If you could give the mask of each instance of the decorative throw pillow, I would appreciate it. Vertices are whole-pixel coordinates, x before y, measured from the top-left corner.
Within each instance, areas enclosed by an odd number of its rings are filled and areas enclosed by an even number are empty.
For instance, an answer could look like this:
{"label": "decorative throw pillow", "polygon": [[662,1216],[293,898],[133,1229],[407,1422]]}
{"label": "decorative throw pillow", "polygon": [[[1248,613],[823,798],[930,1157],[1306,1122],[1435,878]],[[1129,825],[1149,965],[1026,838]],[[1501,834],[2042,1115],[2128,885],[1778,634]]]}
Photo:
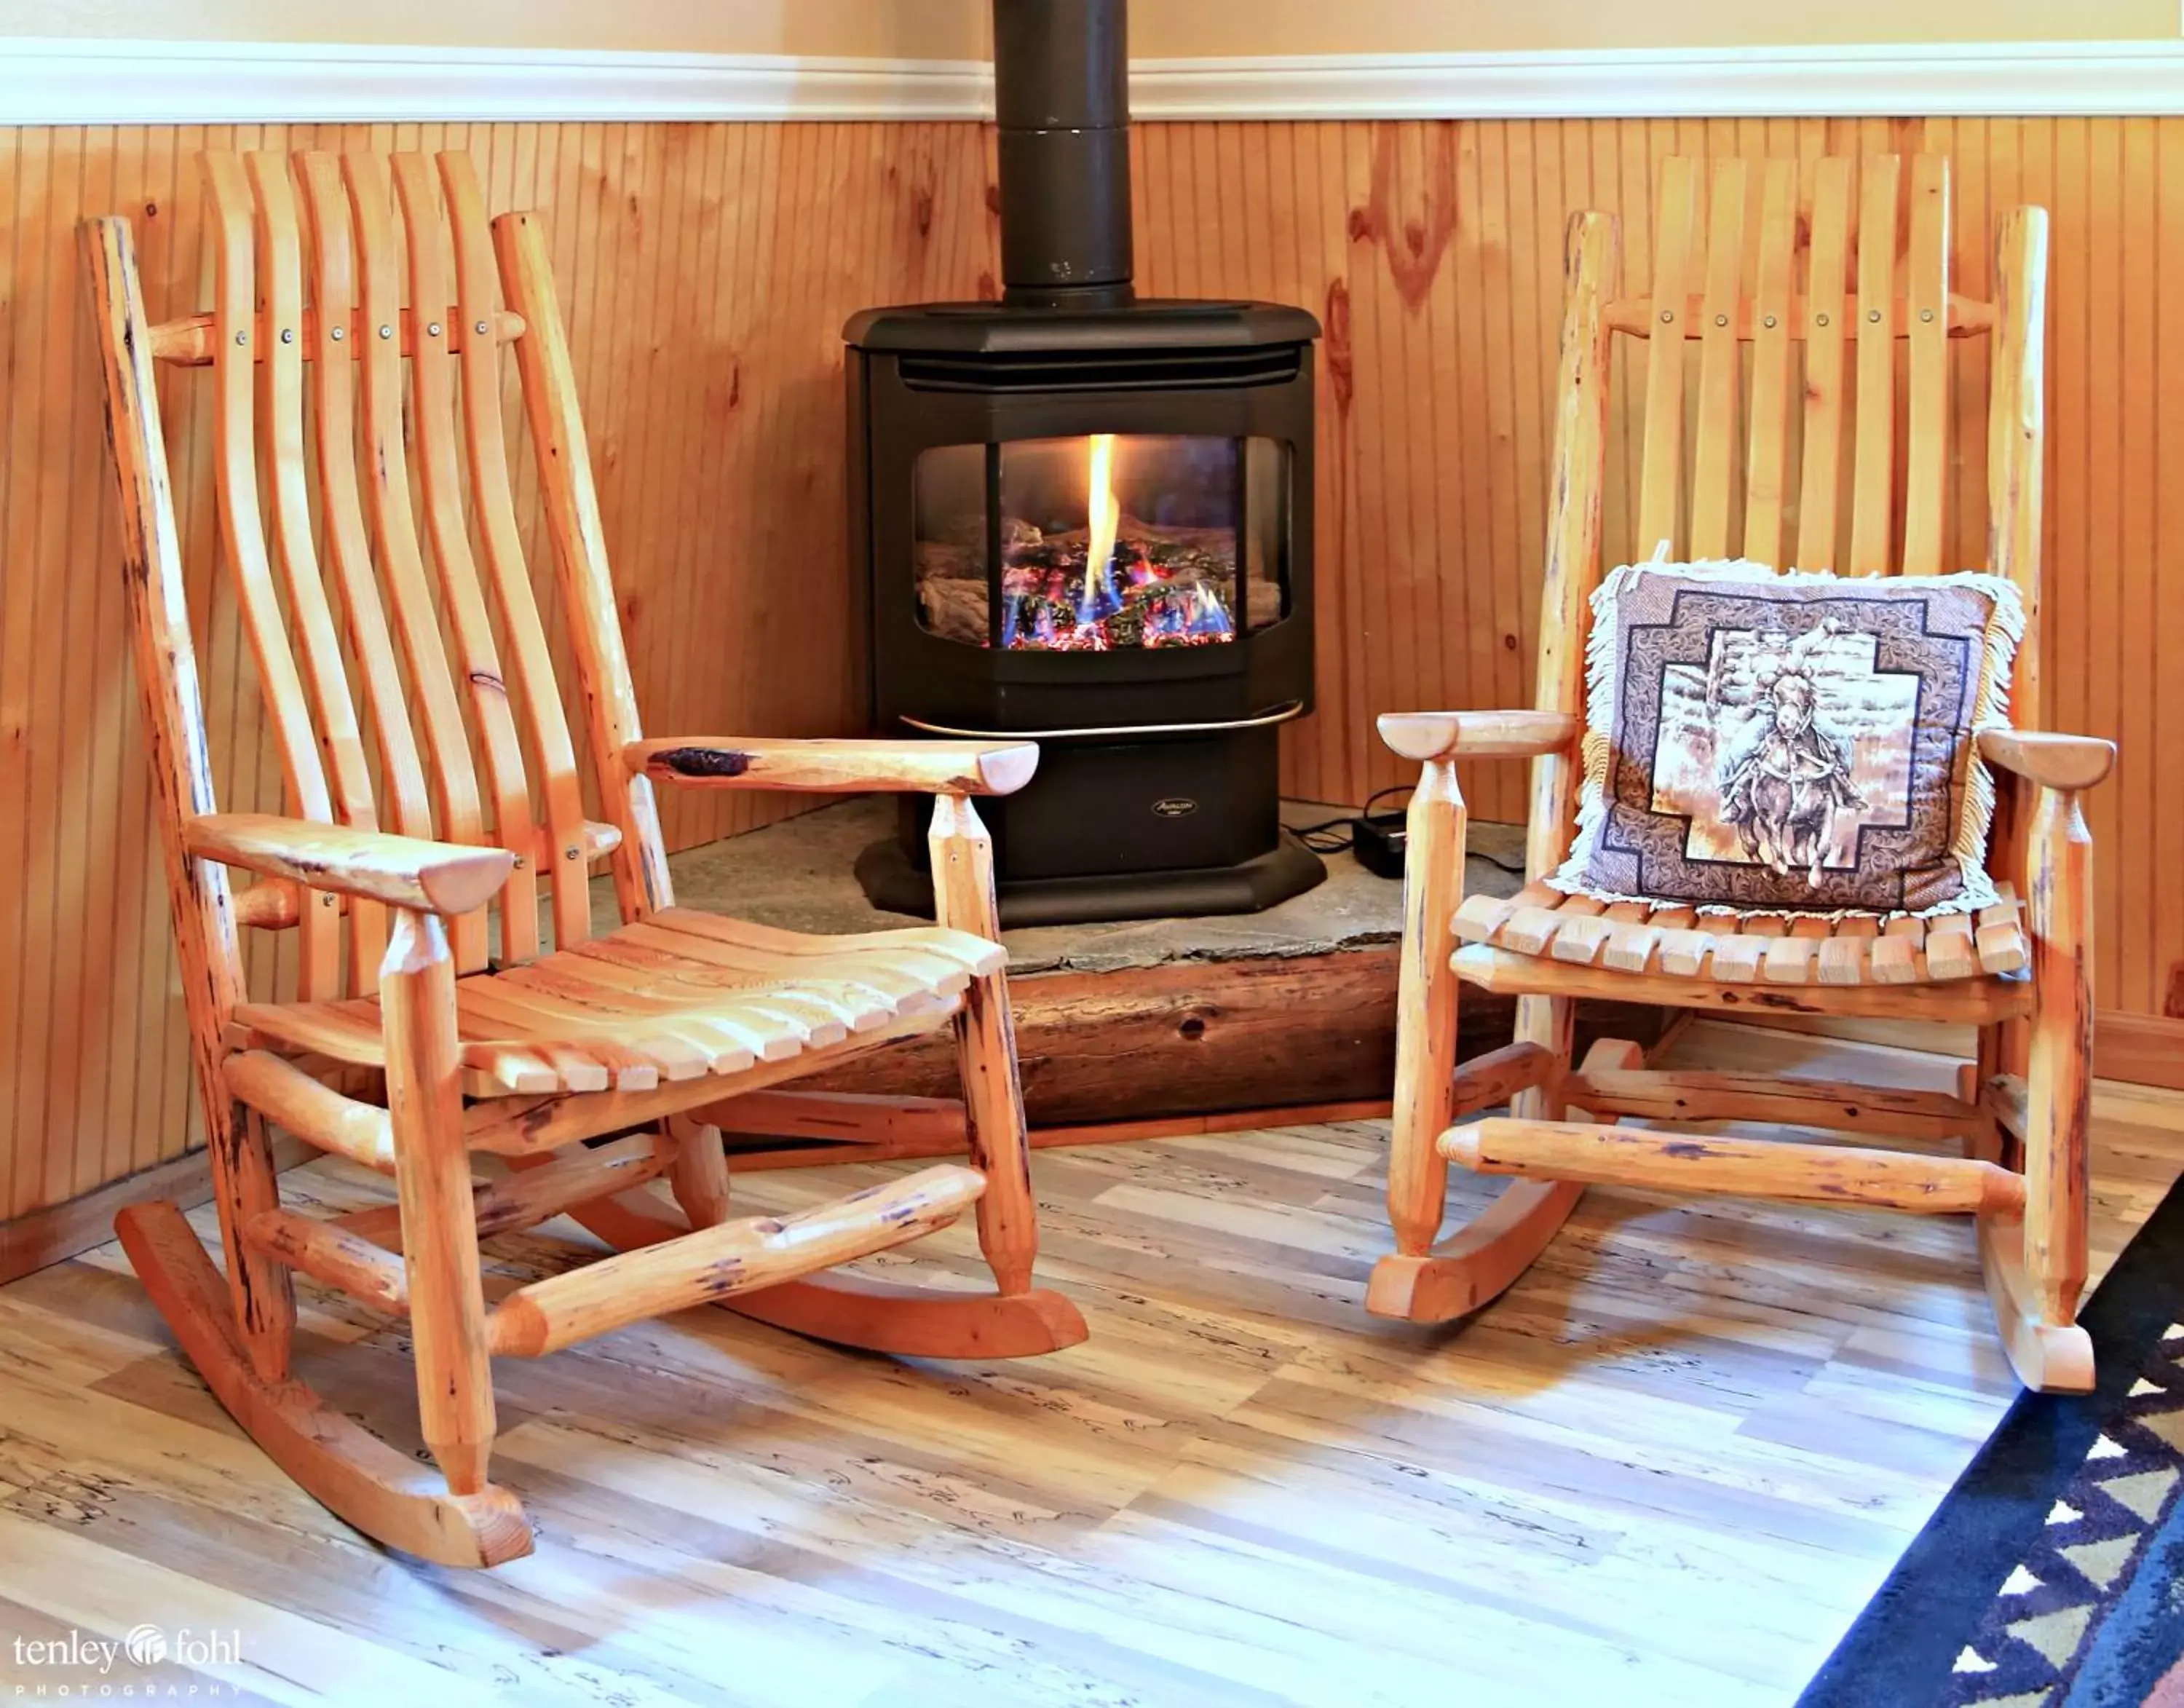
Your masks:
{"label": "decorative throw pillow", "polygon": [[1594,897],[1732,911],[1830,915],[1847,912],[1935,914],[1975,910],[1997,900],[1983,861],[1994,786],[1973,740],[1977,730],[2006,723],[2009,670],[2025,619],[2015,587],[1996,576],[1844,578],[1736,562],[1619,567],[1596,592],[1587,655],[1589,700],[1579,832],[1570,858],[1549,882]]}

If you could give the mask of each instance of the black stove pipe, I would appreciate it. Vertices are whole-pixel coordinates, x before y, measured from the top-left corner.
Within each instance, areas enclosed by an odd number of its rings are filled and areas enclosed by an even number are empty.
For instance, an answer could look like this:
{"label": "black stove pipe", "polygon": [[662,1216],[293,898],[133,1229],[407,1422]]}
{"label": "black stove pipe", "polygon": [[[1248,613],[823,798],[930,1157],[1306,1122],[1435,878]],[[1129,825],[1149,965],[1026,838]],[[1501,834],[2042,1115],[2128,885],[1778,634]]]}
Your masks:
{"label": "black stove pipe", "polygon": [[1014,306],[1105,307],[1129,302],[1134,295],[1129,175],[1126,0],[993,0],[1004,301]]}

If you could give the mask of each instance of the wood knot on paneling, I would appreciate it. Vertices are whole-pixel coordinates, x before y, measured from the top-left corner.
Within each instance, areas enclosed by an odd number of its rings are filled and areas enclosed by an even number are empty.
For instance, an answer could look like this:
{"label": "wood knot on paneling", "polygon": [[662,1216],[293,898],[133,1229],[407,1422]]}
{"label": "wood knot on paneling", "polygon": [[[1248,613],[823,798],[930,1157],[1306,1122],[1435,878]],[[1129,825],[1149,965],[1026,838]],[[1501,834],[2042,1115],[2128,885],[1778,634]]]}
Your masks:
{"label": "wood knot on paneling", "polygon": [[1340,277],[1329,282],[1322,316],[1323,329],[1322,345],[1337,414],[1346,417],[1350,411],[1354,389],[1354,361],[1351,338],[1351,320],[1349,288]]}
{"label": "wood knot on paneling", "polygon": [[1451,124],[1427,126],[1374,126],[1369,196],[1365,206],[1351,209],[1346,226],[1351,242],[1370,243],[1379,249],[1406,308],[1417,308],[1429,294],[1457,228],[1456,127]]}

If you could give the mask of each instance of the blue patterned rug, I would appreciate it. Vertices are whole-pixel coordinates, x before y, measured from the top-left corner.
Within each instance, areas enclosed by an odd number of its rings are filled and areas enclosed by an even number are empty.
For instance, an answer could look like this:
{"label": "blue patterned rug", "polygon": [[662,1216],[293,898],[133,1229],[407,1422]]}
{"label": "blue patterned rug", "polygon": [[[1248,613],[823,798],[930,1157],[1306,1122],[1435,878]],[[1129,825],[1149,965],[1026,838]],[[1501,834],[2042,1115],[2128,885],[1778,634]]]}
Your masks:
{"label": "blue patterned rug", "polygon": [[2184,1181],[2179,1182],[2136,1236],[2081,1315],[2095,1346],[2098,1388],[2084,1396],[2021,1395],[1800,1699],[1803,1708],[2131,1708],[2146,1702],[2184,1705]]}

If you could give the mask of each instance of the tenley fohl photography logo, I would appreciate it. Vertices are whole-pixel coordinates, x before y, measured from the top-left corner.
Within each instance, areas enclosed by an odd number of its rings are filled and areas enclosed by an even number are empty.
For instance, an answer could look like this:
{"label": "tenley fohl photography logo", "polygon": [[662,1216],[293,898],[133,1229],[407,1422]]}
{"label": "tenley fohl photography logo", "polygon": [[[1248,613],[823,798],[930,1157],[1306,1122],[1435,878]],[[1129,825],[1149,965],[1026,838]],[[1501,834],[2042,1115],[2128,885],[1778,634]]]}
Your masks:
{"label": "tenley fohl photography logo", "polygon": [[116,1638],[72,1628],[64,1635],[38,1638],[14,1636],[0,1656],[5,1659],[8,1688],[3,1700],[50,1701],[210,1701],[234,1696],[237,1688],[211,1676],[214,1670],[242,1665],[242,1641],[240,1630],[201,1629],[187,1626],[170,1628],[143,1622]]}

